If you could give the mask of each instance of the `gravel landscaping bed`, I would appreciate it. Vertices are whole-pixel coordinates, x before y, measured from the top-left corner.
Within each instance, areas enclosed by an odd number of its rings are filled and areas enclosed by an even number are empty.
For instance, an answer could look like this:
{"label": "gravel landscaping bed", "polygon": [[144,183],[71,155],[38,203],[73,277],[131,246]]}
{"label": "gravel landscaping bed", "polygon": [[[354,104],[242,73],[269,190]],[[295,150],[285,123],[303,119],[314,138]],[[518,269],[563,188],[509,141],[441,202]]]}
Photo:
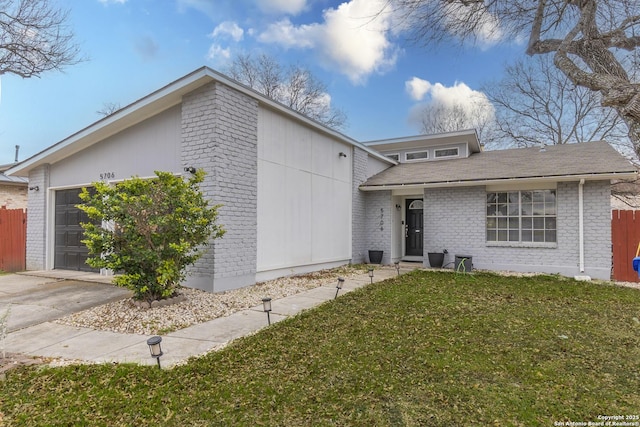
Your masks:
{"label": "gravel landscaping bed", "polygon": [[120,333],[131,333],[149,335],[164,334],[221,317],[228,316],[238,311],[259,305],[263,297],[281,298],[324,285],[332,285],[340,275],[346,279],[367,272],[368,266],[356,265],[321,271],[303,275],[282,278],[231,291],[212,293],[190,288],[181,288],[180,293],[186,298],[182,302],[162,307],[155,307],[147,309],[137,307],[131,298],[99,306],[70,315],[55,321],[57,323],[77,327],[83,327]]}

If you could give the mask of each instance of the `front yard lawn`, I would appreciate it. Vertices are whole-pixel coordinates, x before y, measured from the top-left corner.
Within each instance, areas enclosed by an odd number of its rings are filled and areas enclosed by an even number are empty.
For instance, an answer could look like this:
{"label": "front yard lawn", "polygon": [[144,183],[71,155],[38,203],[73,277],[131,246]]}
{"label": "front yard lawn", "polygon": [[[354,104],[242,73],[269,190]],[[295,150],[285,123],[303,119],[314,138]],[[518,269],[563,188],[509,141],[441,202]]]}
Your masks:
{"label": "front yard lawn", "polygon": [[640,290],[574,281],[556,276],[508,277],[490,274],[457,275],[453,273],[418,271],[350,293],[236,342],[224,349],[169,370],[128,365],[85,365],[60,368],[22,368],[11,371],[0,385],[0,424],[13,425],[151,425],[174,426],[244,425],[455,426],[461,425],[544,426],[602,421],[602,416],[627,416],[632,423],[640,420],[640,378]]}

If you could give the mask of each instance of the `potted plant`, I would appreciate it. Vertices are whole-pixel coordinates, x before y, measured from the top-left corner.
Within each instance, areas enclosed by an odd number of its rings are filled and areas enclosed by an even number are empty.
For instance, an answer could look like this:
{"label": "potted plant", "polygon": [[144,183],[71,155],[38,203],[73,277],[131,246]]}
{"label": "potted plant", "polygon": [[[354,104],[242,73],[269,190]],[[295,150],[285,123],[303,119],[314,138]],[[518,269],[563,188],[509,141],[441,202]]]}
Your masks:
{"label": "potted plant", "polygon": [[368,250],[369,258],[370,263],[375,264],[379,264],[382,262],[383,252],[382,250]]}
{"label": "potted plant", "polygon": [[444,256],[449,252],[445,249],[444,248],[443,252],[430,252],[426,255],[428,255],[429,265],[433,268],[442,268],[444,261]]}

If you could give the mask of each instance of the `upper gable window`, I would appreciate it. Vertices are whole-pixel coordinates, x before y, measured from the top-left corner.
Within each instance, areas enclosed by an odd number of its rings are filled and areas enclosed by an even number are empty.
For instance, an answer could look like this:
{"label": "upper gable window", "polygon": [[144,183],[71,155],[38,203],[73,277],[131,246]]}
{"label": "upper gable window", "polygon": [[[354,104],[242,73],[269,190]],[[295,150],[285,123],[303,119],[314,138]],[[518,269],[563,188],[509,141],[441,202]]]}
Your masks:
{"label": "upper gable window", "polygon": [[399,154],[395,153],[396,154],[386,154],[385,156],[390,159],[397,161],[399,161]]}
{"label": "upper gable window", "polygon": [[405,153],[405,160],[408,161],[412,161],[428,159],[428,151],[417,151],[413,152],[409,152]]}
{"label": "upper gable window", "polygon": [[451,157],[455,157],[459,156],[459,150],[456,146],[455,148],[437,149],[434,152],[435,158]]}

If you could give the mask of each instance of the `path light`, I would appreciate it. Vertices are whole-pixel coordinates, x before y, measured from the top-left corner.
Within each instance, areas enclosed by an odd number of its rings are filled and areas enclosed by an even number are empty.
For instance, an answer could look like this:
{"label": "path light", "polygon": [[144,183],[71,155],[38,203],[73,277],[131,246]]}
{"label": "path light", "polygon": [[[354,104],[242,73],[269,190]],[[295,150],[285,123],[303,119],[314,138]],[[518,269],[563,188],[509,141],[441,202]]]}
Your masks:
{"label": "path light", "polygon": [[162,338],[159,336],[153,336],[146,341],[150,349],[151,357],[156,358],[159,370],[161,368],[160,363],[160,357],[164,354],[161,348],[161,344]]}
{"label": "path light", "polygon": [[398,261],[397,260],[394,264],[398,277],[400,274],[399,275],[400,270],[400,262]]}
{"label": "path light", "polygon": [[272,299],[268,297],[262,299],[263,307],[263,311],[267,313],[268,323],[269,326],[270,324],[270,312],[272,309],[271,305],[271,301]]}
{"label": "path light", "polygon": [[334,299],[336,299],[338,295],[339,290],[343,287],[345,279],[341,277],[339,277],[338,280],[336,287],[337,288],[336,293]]}
{"label": "path light", "polygon": [[374,271],[373,267],[368,269],[368,274],[370,278],[371,281],[371,285],[373,283]]}

